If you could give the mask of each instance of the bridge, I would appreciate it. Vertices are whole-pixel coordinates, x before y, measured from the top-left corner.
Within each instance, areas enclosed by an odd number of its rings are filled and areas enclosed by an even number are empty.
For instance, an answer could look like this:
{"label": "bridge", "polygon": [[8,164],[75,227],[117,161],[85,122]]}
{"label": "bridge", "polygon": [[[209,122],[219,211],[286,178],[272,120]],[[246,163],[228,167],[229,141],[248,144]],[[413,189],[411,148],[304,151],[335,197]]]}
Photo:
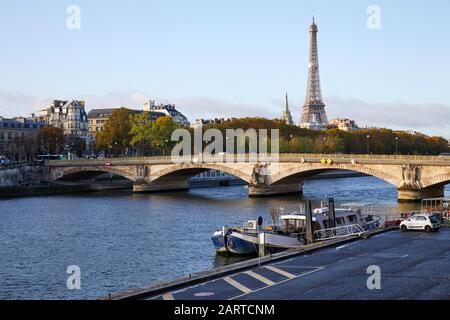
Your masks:
{"label": "bridge", "polygon": [[277,157],[270,156],[260,157],[258,161],[252,161],[250,156],[246,155],[243,160],[236,156],[233,162],[218,162],[215,158],[198,160],[195,156],[182,163],[173,162],[170,157],[121,158],[100,160],[49,161],[46,164],[48,168],[48,180],[62,182],[93,179],[101,174],[110,173],[124,177],[132,181],[134,192],[155,192],[181,190],[189,189],[188,179],[205,171],[212,170],[222,171],[238,177],[249,184],[249,196],[267,196],[292,193],[302,193],[304,181],[322,173],[334,170],[343,170],[357,172],[376,177],[393,185],[398,191],[398,199],[408,201],[420,200],[426,198],[444,196],[444,186],[450,182],[450,159],[437,156],[409,156],[326,154],[281,154]]}

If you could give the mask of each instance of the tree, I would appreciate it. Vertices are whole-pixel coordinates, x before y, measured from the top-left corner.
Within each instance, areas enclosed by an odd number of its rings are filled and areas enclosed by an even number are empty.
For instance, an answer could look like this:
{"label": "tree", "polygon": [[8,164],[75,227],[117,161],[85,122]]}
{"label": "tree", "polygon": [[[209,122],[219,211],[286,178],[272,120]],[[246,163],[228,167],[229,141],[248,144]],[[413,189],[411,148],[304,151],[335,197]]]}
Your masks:
{"label": "tree", "polygon": [[130,117],[132,113],[129,109],[123,108],[119,108],[121,109],[114,110],[104,126],[104,130],[96,136],[96,146],[97,150],[101,150],[105,151],[107,150],[116,156],[126,153],[127,148],[130,146],[130,138],[129,134],[131,127],[130,121]]}
{"label": "tree", "polygon": [[343,146],[342,141],[339,137],[335,136],[324,136],[317,138],[316,143],[318,152],[323,153],[330,153],[328,154],[342,152],[343,150]]}
{"label": "tree", "polygon": [[53,127],[46,127],[41,129],[38,135],[38,139],[40,147],[43,152],[47,154],[61,154],[63,151],[65,143],[65,139],[63,130],[59,128]]}
{"label": "tree", "polygon": [[9,150],[11,151],[15,151],[16,155],[13,155],[13,158],[20,161],[24,160],[26,161],[30,161],[34,159],[37,153],[38,149],[38,145],[36,136],[31,134],[21,134],[8,143],[10,145]]}
{"label": "tree", "polygon": [[69,151],[75,153],[80,159],[84,153],[86,149],[86,141],[78,136],[72,136],[67,136],[66,139],[66,146],[67,144]]}
{"label": "tree", "polygon": [[168,116],[160,117],[156,120],[152,120],[148,112],[143,112],[145,113],[135,115],[130,118],[131,126],[130,132],[131,140],[131,145],[135,146],[139,150],[141,154],[144,154],[155,150],[164,154],[169,154],[171,149],[175,146],[175,142],[170,141],[173,131],[181,127],[173,122],[172,118]]}

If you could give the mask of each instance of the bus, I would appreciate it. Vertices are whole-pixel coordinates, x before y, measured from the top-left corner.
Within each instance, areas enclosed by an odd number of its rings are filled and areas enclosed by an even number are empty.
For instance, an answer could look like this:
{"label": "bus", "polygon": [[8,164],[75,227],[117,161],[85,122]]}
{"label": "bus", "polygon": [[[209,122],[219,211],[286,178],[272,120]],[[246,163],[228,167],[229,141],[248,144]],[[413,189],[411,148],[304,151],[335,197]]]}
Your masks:
{"label": "bus", "polygon": [[64,155],[38,155],[37,157],[37,161],[42,161],[59,160],[65,160],[65,159]]}

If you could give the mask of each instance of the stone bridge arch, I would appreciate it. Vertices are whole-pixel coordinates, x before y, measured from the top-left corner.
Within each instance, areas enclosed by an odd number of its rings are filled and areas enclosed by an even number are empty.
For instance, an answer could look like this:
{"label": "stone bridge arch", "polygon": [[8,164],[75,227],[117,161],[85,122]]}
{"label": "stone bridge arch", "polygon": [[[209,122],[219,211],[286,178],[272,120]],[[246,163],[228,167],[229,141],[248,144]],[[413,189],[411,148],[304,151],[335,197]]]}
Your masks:
{"label": "stone bridge arch", "polygon": [[124,168],[120,167],[113,166],[109,167],[105,166],[88,166],[84,167],[67,167],[51,168],[50,175],[50,180],[55,181],[62,180],[69,177],[76,178],[81,178],[86,175],[90,177],[94,177],[106,173],[111,173],[125,178],[132,181],[136,181],[136,175],[129,168],[125,167]]}
{"label": "stone bridge arch", "polygon": [[174,190],[184,190],[188,189],[188,179],[203,172],[211,170],[215,170],[227,173],[241,179],[250,184],[252,180],[252,175],[254,164],[220,163],[178,163],[180,164],[156,165],[152,165],[148,170],[140,170],[144,173],[138,177],[136,185],[134,187],[134,191],[139,192]]}
{"label": "stone bridge arch", "polygon": [[287,168],[281,168],[278,172],[274,172],[271,177],[271,185],[275,185],[288,183],[292,183],[298,181],[299,183],[303,180],[307,179],[322,173],[337,170],[342,170],[360,173],[378,178],[398,188],[402,187],[403,180],[396,175],[391,174],[384,170],[369,165],[351,164],[331,164],[306,163],[294,165]]}
{"label": "stone bridge arch", "polygon": [[448,184],[450,184],[450,172],[446,173],[445,173],[432,176],[428,178],[423,179],[422,183],[424,188],[429,188],[442,187]]}

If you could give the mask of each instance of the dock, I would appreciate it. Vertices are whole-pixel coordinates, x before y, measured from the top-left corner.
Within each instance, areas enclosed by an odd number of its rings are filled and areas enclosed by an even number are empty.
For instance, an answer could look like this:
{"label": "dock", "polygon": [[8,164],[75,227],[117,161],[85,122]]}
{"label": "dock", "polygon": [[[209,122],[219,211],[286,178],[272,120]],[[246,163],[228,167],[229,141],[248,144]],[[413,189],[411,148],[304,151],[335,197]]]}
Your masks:
{"label": "dock", "polygon": [[[113,294],[102,299],[125,300],[141,299],[148,300],[286,300],[357,299],[450,299],[450,247],[448,243],[450,236],[450,229],[446,228],[436,233],[410,232],[400,232],[397,228],[393,227],[389,229],[374,231],[364,238],[354,237],[326,243],[316,243],[308,246],[301,252],[287,252],[259,259],[255,259],[178,279],[141,289],[133,289]],[[381,290],[369,290],[367,286],[368,268],[375,265],[381,269]]]}

